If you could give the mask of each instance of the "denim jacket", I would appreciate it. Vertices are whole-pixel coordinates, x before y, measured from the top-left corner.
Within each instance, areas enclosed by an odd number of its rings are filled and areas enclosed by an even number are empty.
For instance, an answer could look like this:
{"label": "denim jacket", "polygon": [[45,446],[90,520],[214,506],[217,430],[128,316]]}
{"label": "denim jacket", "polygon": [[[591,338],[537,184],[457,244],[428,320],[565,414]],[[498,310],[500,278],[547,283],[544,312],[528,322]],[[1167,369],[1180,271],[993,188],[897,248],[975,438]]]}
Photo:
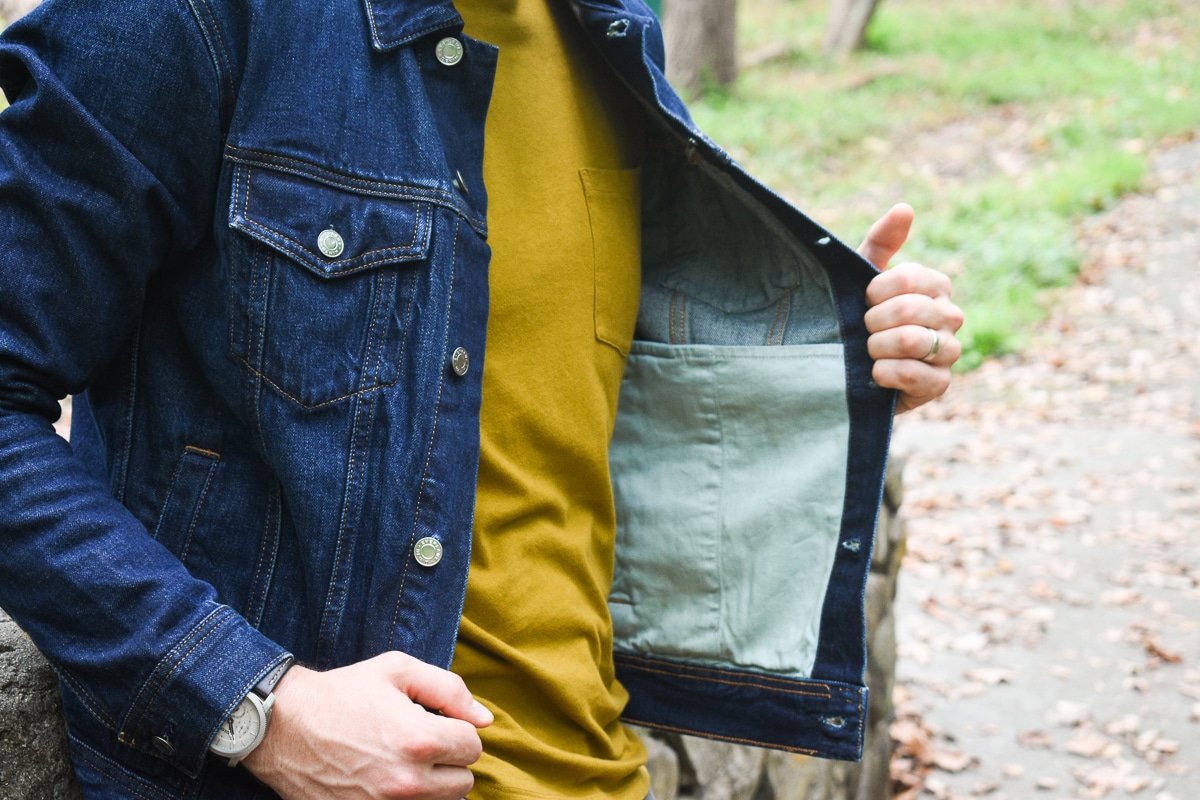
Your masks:
{"label": "denim jacket", "polygon": [[[0,603],[24,628],[60,674],[78,776],[90,798],[246,798],[267,796],[245,771],[217,765],[206,752],[219,724],[253,685],[288,655],[321,670],[397,649],[446,668],[451,661],[469,564],[488,295],[487,195],[482,178],[483,128],[498,51],[466,36],[451,0],[107,0],[103,3],[48,2],[0,38],[0,82],[12,105],[0,120]],[[661,728],[839,758],[858,757],[865,723],[863,594],[886,458],[893,394],[871,383],[863,317],[870,264],[750,177],[696,127],[663,76],[661,31],[641,0],[571,0],[579,20],[612,68],[643,102],[650,132],[643,183],[643,301],[610,456],[618,505],[617,577],[611,595],[619,676],[630,693],[629,720]],[[60,397],[75,395],[71,443],[53,435]]]}

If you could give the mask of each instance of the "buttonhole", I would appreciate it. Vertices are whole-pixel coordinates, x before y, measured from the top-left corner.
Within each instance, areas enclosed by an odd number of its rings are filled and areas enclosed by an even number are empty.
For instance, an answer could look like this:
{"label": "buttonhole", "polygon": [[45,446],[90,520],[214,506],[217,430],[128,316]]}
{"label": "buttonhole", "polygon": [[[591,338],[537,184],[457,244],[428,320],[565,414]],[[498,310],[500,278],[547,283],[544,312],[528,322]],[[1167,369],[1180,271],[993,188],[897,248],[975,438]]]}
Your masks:
{"label": "buttonhole", "polygon": [[827,236],[817,239],[816,244],[823,246],[828,245],[831,241],[831,237]]}
{"label": "buttonhole", "polygon": [[821,721],[829,727],[840,729],[846,726],[846,720],[841,717],[822,717]]}
{"label": "buttonhole", "polygon": [[607,38],[621,38],[626,36],[630,24],[628,19],[621,18],[616,20],[609,25],[607,32]]}
{"label": "buttonhole", "polygon": [[843,548],[849,551],[857,553],[861,550],[861,540],[856,539],[846,541],[842,545]]}

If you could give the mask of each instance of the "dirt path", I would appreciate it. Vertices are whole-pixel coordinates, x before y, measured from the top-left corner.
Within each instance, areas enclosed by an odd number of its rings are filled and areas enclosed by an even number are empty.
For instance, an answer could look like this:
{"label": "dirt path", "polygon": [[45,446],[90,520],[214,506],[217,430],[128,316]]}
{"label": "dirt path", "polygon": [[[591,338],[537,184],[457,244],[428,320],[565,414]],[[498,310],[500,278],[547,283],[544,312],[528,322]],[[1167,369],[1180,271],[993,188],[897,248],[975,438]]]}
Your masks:
{"label": "dirt path", "polygon": [[1031,345],[1021,356],[997,360],[961,381],[943,403],[899,423],[895,449],[909,455],[906,473],[909,550],[901,575],[899,604],[900,708],[908,712],[893,729],[902,746],[901,772],[925,785],[903,797],[1075,798],[1126,797],[1184,800],[1200,797],[1200,399],[1200,140],[1168,149],[1157,158],[1147,194],[1126,199],[1083,232],[1093,283],[1066,290],[1051,321],[1030,333]]}

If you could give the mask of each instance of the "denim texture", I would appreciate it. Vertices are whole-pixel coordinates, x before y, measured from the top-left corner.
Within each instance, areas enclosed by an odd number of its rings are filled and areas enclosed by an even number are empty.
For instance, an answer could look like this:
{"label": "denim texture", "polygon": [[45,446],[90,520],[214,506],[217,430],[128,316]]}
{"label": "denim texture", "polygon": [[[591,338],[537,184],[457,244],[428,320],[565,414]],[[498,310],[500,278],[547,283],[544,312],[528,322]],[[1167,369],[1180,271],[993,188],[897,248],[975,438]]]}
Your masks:
{"label": "denim texture", "polygon": [[[0,37],[0,83],[12,105],[0,117],[0,479],[0,603],[26,630],[60,674],[77,770],[88,798],[264,798],[272,795],[245,772],[207,759],[207,746],[223,718],[262,676],[288,655],[323,670],[397,648],[443,668],[450,666],[469,563],[487,310],[487,194],[482,179],[483,132],[497,51],[461,35],[461,21],[450,0],[108,0],[100,4],[50,0]],[[824,597],[813,674],[803,680],[657,660],[653,652],[620,655],[632,718],[654,725],[850,758],[858,755],[865,702],[862,601],[894,398],[871,382],[862,318],[869,264],[746,174],[697,129],[665,79],[658,21],[638,0],[573,2],[581,23],[614,69],[644,101],[653,140],[648,156],[646,229],[649,290],[638,335],[670,344],[669,293],[688,291],[707,314],[690,317],[727,344],[839,344],[844,347],[848,430],[840,542]],[[53,434],[58,399],[75,395],[71,444]],[[427,536],[441,541],[443,558],[432,568],[416,563],[413,544]],[[454,67],[438,63],[434,47],[445,35],[460,38],[465,56]],[[468,351],[471,367],[461,377],[449,365],[457,347]],[[328,230],[340,237],[340,253],[320,246]],[[748,312],[748,328],[716,314]]]}

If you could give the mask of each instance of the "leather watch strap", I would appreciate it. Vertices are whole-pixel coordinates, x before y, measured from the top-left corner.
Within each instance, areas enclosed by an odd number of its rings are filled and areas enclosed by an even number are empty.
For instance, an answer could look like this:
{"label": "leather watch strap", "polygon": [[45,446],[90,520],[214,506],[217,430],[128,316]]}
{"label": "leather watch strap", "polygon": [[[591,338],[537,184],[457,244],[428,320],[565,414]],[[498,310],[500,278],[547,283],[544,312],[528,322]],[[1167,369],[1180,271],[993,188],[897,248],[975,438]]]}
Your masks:
{"label": "leather watch strap", "polygon": [[252,690],[261,697],[265,699],[273,690],[279,681],[294,662],[293,658],[289,653],[283,661],[271,670],[254,686]]}

